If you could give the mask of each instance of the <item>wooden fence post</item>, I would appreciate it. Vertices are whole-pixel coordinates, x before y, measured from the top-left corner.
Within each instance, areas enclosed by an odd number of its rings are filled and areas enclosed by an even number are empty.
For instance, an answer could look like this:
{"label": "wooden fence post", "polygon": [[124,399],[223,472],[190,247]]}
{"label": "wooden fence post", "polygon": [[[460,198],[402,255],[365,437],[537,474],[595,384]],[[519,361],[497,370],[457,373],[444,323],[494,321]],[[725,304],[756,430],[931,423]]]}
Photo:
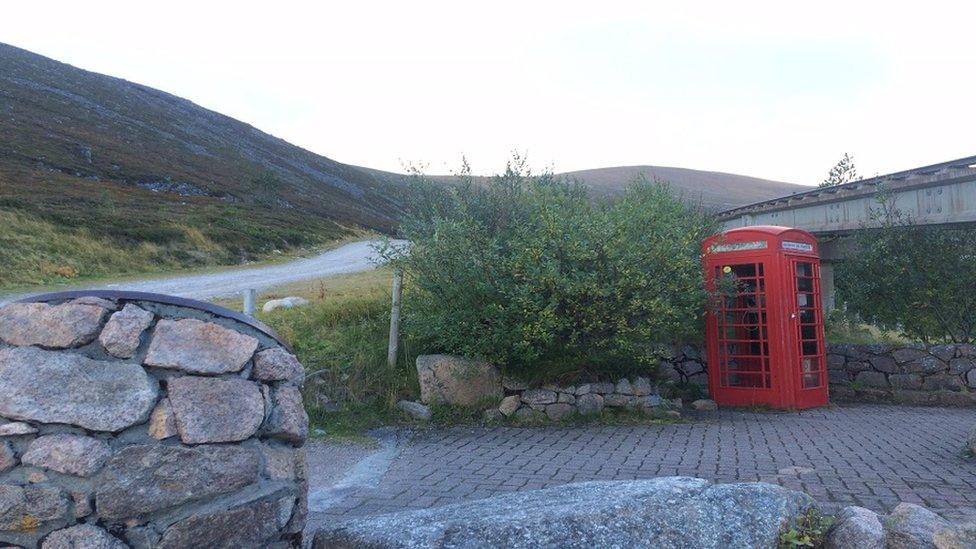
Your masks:
{"label": "wooden fence post", "polygon": [[391,310],[388,355],[388,364],[391,370],[395,369],[396,365],[399,343],[399,334],[400,308],[402,288],[402,272],[398,270],[393,273],[392,290],[392,303]]}

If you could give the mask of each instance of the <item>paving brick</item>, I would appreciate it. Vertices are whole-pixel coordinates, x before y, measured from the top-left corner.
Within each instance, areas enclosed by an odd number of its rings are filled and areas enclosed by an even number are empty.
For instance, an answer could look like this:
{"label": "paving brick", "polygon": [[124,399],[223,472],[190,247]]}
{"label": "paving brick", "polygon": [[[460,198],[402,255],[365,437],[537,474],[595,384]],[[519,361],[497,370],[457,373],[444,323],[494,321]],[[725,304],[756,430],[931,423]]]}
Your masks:
{"label": "paving brick", "polygon": [[848,405],[794,413],[779,413],[721,409],[688,423],[663,425],[512,428],[460,428],[420,432],[404,445],[384,477],[373,487],[359,489],[317,519],[336,521],[394,510],[431,507],[505,493],[591,480],[629,479],[676,475],[697,476],[719,482],[766,481],[806,491],[830,509],[855,503],[884,513],[900,501],[917,502],[938,510],[976,506],[976,463],[962,455],[966,435],[973,422],[973,410],[875,405]]}

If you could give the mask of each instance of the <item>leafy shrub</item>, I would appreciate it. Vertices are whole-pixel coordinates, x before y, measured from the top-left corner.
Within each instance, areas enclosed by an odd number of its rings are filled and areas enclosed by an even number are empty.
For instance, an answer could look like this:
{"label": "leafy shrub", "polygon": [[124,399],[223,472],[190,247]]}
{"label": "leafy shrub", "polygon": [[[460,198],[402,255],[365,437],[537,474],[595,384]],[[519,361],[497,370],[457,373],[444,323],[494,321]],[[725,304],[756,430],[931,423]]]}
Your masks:
{"label": "leafy shrub", "polygon": [[[646,370],[657,363],[659,344],[698,337],[705,295],[700,266],[699,244],[714,228],[702,210],[690,207],[666,185],[638,180],[625,195],[606,203],[591,199],[582,186],[547,173],[533,177],[518,156],[501,173],[484,183],[463,172],[457,185],[448,187],[420,181],[413,183],[419,188],[402,228],[403,236],[413,242],[409,252],[395,261],[405,274],[403,325],[405,333],[424,352],[445,352],[487,359],[525,377],[558,361],[592,374],[622,365],[633,370]],[[396,251],[386,250],[386,256],[395,257]]]}
{"label": "leafy shrub", "polygon": [[782,532],[779,541],[779,548],[784,549],[793,549],[802,547],[809,548],[817,548],[824,547],[825,539],[834,521],[834,517],[823,515],[817,508],[812,508],[798,516],[795,525],[791,528]]}
{"label": "leafy shrub", "polygon": [[860,231],[856,238],[858,252],[838,268],[838,291],[850,310],[863,319],[884,329],[901,332],[909,338],[929,343],[943,341],[969,344],[976,339],[976,294],[972,290],[976,285],[976,229],[918,225],[883,200],[874,215],[881,228]]}

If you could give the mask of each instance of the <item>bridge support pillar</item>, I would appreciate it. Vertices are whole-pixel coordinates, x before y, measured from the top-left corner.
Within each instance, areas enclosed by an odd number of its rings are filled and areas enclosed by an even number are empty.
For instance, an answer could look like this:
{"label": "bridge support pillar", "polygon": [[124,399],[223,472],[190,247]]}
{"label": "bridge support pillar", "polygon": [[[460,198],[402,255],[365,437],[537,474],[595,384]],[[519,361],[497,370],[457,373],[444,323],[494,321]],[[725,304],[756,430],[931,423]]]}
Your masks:
{"label": "bridge support pillar", "polygon": [[835,308],[835,300],[834,263],[822,261],[820,269],[822,306],[825,313],[829,312]]}

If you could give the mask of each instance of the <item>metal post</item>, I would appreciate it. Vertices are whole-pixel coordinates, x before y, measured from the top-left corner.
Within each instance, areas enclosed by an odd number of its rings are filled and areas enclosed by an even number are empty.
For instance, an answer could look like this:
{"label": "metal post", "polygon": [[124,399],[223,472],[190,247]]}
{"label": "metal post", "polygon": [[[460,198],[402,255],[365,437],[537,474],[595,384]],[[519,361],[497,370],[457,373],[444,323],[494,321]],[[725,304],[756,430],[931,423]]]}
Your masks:
{"label": "metal post", "polygon": [[395,368],[397,359],[399,339],[400,308],[402,288],[402,273],[399,271],[395,271],[393,276],[392,287],[392,301],[390,323],[390,328],[388,354],[388,364],[391,370]]}
{"label": "metal post", "polygon": [[243,314],[253,317],[255,313],[256,295],[256,289],[247,289],[244,291],[243,302]]}

